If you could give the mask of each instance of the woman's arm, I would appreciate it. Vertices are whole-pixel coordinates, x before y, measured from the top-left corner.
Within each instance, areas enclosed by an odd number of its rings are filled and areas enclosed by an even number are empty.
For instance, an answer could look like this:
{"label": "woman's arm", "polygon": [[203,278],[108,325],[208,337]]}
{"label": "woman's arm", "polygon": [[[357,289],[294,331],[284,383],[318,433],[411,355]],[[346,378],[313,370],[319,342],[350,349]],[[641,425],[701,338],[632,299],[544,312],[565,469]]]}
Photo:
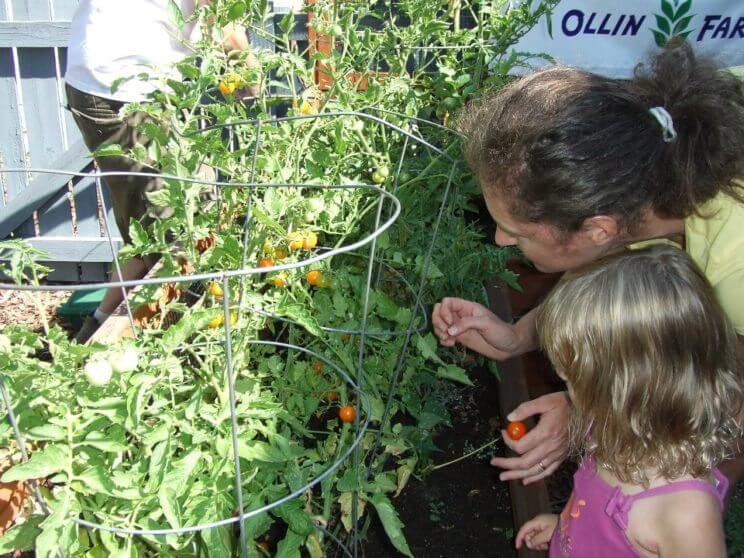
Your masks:
{"label": "woman's arm", "polygon": [[515,324],[508,324],[500,319],[486,307],[477,303],[457,298],[446,298],[434,306],[432,317],[434,331],[443,346],[452,346],[458,343],[495,360],[505,360],[533,350],[537,347],[537,337],[535,323],[536,308],[524,316]]}

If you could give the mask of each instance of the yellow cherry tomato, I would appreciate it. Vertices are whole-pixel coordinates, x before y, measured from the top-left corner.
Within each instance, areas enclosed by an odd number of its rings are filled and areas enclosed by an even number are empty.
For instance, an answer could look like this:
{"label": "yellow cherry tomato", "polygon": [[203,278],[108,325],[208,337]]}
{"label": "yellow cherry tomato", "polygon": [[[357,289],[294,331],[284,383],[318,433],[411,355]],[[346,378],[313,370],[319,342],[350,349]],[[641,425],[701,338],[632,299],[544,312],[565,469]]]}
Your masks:
{"label": "yellow cherry tomato", "polygon": [[224,294],[222,287],[219,283],[213,281],[209,284],[208,291],[210,295],[216,298],[222,298]]}
{"label": "yellow cherry tomato", "polygon": [[318,239],[316,234],[311,231],[307,231],[303,236],[303,248],[307,250],[315,248],[317,244]]}

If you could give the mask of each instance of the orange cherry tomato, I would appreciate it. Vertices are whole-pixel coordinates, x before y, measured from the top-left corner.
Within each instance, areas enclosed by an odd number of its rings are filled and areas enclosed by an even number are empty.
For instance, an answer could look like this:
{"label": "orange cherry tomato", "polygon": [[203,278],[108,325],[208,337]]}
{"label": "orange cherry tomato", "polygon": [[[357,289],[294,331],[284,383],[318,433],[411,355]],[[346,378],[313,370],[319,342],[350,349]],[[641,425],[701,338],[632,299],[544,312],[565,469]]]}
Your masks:
{"label": "orange cherry tomato", "polygon": [[519,421],[511,422],[507,425],[507,433],[510,438],[515,441],[521,439],[525,435],[527,431],[527,427],[523,422]]}
{"label": "orange cherry tomato", "polygon": [[[327,401],[332,402],[332,401],[336,401],[338,399],[339,395],[337,391],[334,390],[327,393],[326,397]],[[352,410],[353,412],[353,407]]]}
{"label": "orange cherry tomato", "polygon": [[351,423],[354,421],[356,414],[355,408],[351,405],[347,405],[339,408],[339,417],[343,422],[347,423]]}
{"label": "orange cherry tomato", "polygon": [[310,270],[306,275],[306,279],[309,284],[314,286],[318,286],[321,280],[323,275],[320,270]]}
{"label": "orange cherry tomato", "polygon": [[261,268],[270,267],[274,265],[274,261],[270,258],[262,258],[259,262],[258,266]]}
{"label": "orange cherry tomato", "polygon": [[323,369],[323,363],[317,360],[313,362],[312,366],[316,374],[319,375],[322,373]]}
{"label": "orange cherry tomato", "polygon": [[279,276],[274,277],[272,281],[273,285],[277,287],[282,287],[286,286],[286,281],[284,277],[279,275]]}

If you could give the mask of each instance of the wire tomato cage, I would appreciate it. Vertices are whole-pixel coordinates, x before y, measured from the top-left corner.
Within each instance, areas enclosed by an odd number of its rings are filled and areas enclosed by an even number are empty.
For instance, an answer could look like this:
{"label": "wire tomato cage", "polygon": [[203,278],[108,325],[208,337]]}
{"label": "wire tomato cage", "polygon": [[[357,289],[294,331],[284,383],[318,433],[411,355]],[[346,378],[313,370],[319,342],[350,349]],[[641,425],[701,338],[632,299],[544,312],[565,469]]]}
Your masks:
{"label": "wire tomato cage", "polygon": [[[250,523],[304,496],[321,493],[322,483],[345,466],[357,472],[359,484],[374,474],[384,428],[390,424],[394,398],[413,336],[428,329],[424,297],[436,240],[453,186],[458,163],[449,153],[425,139],[425,121],[388,111],[384,120],[370,109],[366,112],[334,112],[225,123],[178,135],[181,141],[201,148],[216,175],[214,180],[163,173],[74,172],[45,169],[0,169],[0,174],[53,175],[67,181],[93,181],[102,204],[103,226],[118,277],[122,276],[114,234],[108,219],[102,183],[112,176],[160,181],[162,193],[149,201],[176,208],[169,221],[154,222],[152,236],[134,241],[129,255],[160,251],[164,269],[173,270],[175,261],[189,260],[195,267],[187,273],[91,284],[0,283],[0,290],[31,291],[77,291],[102,288],[122,289],[127,320],[150,365],[120,380],[130,390],[125,402],[128,410],[158,399],[153,394],[161,388],[172,392],[140,418],[125,418],[128,448],[118,456],[102,455],[108,466],[137,469],[125,456],[152,456],[175,434],[157,418],[182,409],[183,399],[207,389],[226,394],[224,414],[220,419],[194,407],[186,415],[216,427],[213,439],[199,441],[216,455],[204,457],[215,467],[220,460],[231,463],[233,513],[220,517],[203,513],[203,521],[185,522],[171,510],[156,511],[145,517],[117,515],[122,492],[110,488],[94,509],[70,508],[66,520],[76,526],[129,538],[136,536],[161,543],[228,526],[237,526],[241,557],[259,555]],[[353,422],[324,437],[310,436],[312,417],[304,424],[291,416],[290,399],[278,396],[313,383],[296,377],[301,363],[309,359],[333,377],[326,385],[334,386],[355,409]],[[405,211],[399,195],[404,188],[418,188],[435,210],[429,223],[430,239],[414,269],[389,257],[390,247],[380,247],[395,238],[396,222]],[[0,371],[0,390],[22,463],[32,458],[26,446],[34,427],[24,422],[34,404],[21,390],[23,383],[7,370]],[[174,303],[176,323],[163,331],[140,326],[132,293],[157,292],[168,285],[187,295]],[[397,339],[400,347],[377,406],[371,391],[380,392],[365,372],[365,360],[375,341]],[[347,536],[317,517],[313,526],[346,556],[359,556],[359,492],[352,490],[351,531]],[[251,490],[253,483],[271,464],[273,452],[283,452],[295,471],[282,491],[266,488],[259,499]],[[258,257],[278,251],[299,227],[313,230],[325,243],[255,264]],[[384,138],[387,147],[375,165],[389,164],[394,170],[379,183],[362,182],[370,169],[361,167],[368,156],[371,138]],[[115,397],[114,390],[81,385],[79,368],[61,382],[60,394],[76,392],[71,402],[89,401],[89,390],[102,389],[101,395]],[[332,289],[307,288],[300,277],[309,270],[327,271],[338,262]],[[383,299],[400,301],[396,317],[378,315],[386,286],[393,290]],[[326,462],[294,456],[294,448],[309,445],[316,456],[328,454]],[[435,168],[440,181],[436,191],[422,189],[430,168]],[[282,418],[285,436],[267,431],[272,421],[269,410]],[[77,490],[71,478],[57,478],[49,482],[57,490]],[[37,483],[31,489],[45,514],[52,512]],[[323,204],[315,203],[315,219],[299,218],[312,196]],[[129,505],[141,505],[153,495],[131,491]],[[196,246],[206,231],[214,245],[201,253]],[[252,397],[259,392],[276,394],[267,407]],[[94,344],[80,353],[79,364],[102,348]],[[142,444],[156,429],[161,437],[150,449]],[[308,152],[307,145],[317,141],[325,147]],[[259,446],[272,455],[250,455]],[[417,175],[401,180],[410,165]],[[229,421],[229,438],[220,420]],[[216,362],[219,370],[204,374]],[[184,447],[178,458],[191,456]],[[173,454],[171,466],[182,465]],[[284,441],[273,445],[273,434]]]}

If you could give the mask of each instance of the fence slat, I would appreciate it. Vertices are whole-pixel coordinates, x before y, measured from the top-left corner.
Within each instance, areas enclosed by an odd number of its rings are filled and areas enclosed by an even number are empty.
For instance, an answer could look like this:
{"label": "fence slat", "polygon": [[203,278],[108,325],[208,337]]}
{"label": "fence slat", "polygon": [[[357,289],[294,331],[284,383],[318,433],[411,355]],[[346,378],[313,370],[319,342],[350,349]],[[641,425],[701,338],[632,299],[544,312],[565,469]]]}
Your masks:
{"label": "fence slat", "polygon": [[70,23],[63,21],[30,21],[26,22],[0,22],[0,47],[16,47],[20,48],[39,47],[65,47],[69,44],[70,34]]}
{"label": "fence slat", "polygon": [[[0,97],[3,101],[0,110],[2,114],[2,125],[0,125],[0,164],[5,167],[18,168],[24,168],[24,152],[21,134],[21,124],[19,118],[19,111],[15,80],[15,73],[11,48],[0,48]],[[9,174],[2,177],[9,201],[16,197],[25,187],[25,177],[21,174]]]}
{"label": "fence slat", "polygon": [[[51,255],[49,261],[67,261],[84,263],[89,262],[111,262],[112,256],[108,239],[97,237],[93,238],[47,237],[36,237],[28,240],[31,245]],[[117,249],[122,243],[114,242]]]}
{"label": "fence slat", "polygon": [[[57,175],[38,175],[23,192],[23,195],[17,196],[9,202],[7,206],[0,210],[0,238],[4,238],[20,225],[42,204],[58,192],[61,186],[65,183],[65,179]],[[89,153],[82,141],[72,146],[56,160],[50,163],[50,168],[57,169],[70,169],[74,168],[81,169],[89,162]]]}

